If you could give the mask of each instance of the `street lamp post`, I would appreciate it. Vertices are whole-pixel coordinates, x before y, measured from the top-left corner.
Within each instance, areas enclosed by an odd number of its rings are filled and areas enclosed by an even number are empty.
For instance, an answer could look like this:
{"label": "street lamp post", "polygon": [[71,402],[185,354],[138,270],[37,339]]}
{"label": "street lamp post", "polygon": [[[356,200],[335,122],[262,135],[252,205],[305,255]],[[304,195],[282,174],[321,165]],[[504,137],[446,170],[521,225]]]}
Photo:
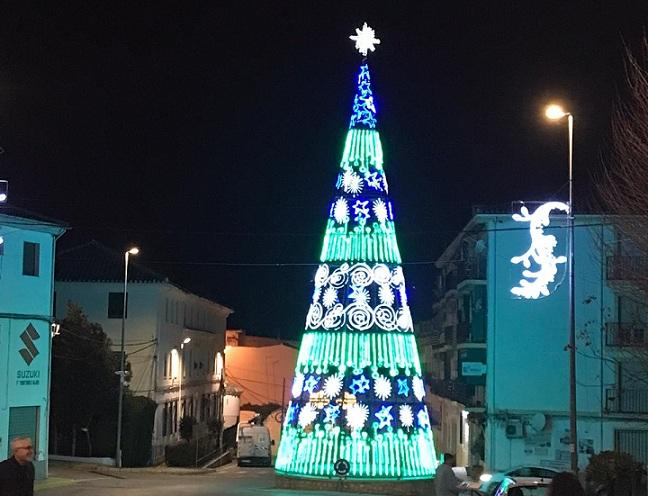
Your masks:
{"label": "street lamp post", "polygon": [[178,437],[180,434],[181,407],[182,397],[182,378],[184,365],[183,354],[184,346],[191,341],[191,337],[185,337],[180,346],[180,353],[178,354],[179,362],[179,392],[178,396],[177,417],[177,425]]}
{"label": "street lamp post", "polygon": [[122,468],[121,443],[122,422],[123,412],[123,393],[125,378],[125,324],[127,308],[127,294],[128,272],[129,259],[130,255],[137,255],[139,251],[138,247],[133,247],[125,252],[124,279],[123,306],[122,312],[121,333],[120,355],[119,386],[118,413],[117,426],[116,453],[115,457],[117,467]]}
{"label": "street lamp post", "polygon": [[578,472],[577,425],[576,378],[576,343],[575,320],[575,289],[574,266],[574,221],[573,188],[573,125],[574,119],[572,114],[563,110],[559,105],[550,105],[546,108],[545,115],[552,120],[557,120],[567,117],[568,129],[568,141],[569,145],[568,154],[569,180],[569,204],[568,237],[569,267],[568,265],[569,281],[569,390],[570,452],[571,469],[574,473]]}

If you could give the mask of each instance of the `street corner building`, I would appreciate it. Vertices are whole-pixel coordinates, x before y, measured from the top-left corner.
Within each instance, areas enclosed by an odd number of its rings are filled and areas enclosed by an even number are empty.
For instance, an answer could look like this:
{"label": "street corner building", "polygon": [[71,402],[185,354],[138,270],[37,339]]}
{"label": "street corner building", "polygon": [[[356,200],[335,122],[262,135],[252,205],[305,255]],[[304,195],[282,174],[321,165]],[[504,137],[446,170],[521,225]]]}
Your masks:
{"label": "street corner building", "polygon": [[126,299],[126,313],[124,309],[123,254],[94,241],[58,252],[57,259],[55,289],[56,301],[55,316],[63,318],[68,302],[79,304],[90,321],[98,323],[112,342],[114,351],[120,353],[122,317],[126,333],[125,343],[127,360],[130,365],[130,391],[132,395],[151,399],[157,404],[152,434],[151,463],[164,461],[165,447],[178,443],[180,420],[185,416],[193,417],[197,422],[198,432],[206,433],[208,421],[222,418],[224,389],[223,384],[224,349],[226,322],[233,310],[218,303],[195,294],[169,280],[166,276],[135,262],[131,263]]}
{"label": "street corner building", "polygon": [[34,445],[36,478],[46,478],[47,471],[49,395],[54,258],[56,240],[65,230],[61,223],[12,207],[3,207],[0,211],[0,461],[10,456],[10,441],[17,436],[28,436]]}
{"label": "street corner building", "polygon": [[347,480],[379,479],[386,481],[433,478],[437,464],[430,421],[424,401],[425,391],[396,235],[393,208],[389,197],[369,67],[365,58],[360,65],[351,118],[326,226],[319,267],[314,277],[314,288],[296,366],[290,401],[285,418],[275,469],[281,476],[327,478],[344,475]]}

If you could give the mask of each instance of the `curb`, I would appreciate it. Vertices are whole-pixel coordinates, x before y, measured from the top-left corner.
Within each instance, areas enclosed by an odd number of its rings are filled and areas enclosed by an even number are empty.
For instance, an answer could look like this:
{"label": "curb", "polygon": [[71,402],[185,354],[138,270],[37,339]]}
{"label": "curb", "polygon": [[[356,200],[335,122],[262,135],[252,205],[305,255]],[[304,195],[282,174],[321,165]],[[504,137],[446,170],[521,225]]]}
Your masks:
{"label": "curb", "polygon": [[173,467],[157,468],[153,467],[129,468],[95,467],[91,472],[101,475],[123,479],[127,478],[128,474],[150,474],[154,475],[159,474],[184,475],[197,475],[213,473],[217,472],[218,469],[202,469],[198,468],[194,469],[188,468]]}
{"label": "curb", "polygon": [[77,481],[73,479],[65,478],[52,477],[41,481],[36,481],[35,486],[35,492],[45,491],[46,490],[56,488],[63,487],[71,485],[76,484]]}

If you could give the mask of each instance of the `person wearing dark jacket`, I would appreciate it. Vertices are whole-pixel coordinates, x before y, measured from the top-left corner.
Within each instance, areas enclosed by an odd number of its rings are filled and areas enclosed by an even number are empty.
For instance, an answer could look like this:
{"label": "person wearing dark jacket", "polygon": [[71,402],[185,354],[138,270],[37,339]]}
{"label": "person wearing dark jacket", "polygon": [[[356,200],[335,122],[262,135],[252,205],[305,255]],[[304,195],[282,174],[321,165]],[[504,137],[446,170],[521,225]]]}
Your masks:
{"label": "person wearing dark jacket", "polygon": [[33,461],[34,453],[31,439],[24,437],[17,437],[11,441],[11,448],[12,456],[8,459],[0,463],[0,495],[5,496],[33,496],[34,492],[34,470]]}

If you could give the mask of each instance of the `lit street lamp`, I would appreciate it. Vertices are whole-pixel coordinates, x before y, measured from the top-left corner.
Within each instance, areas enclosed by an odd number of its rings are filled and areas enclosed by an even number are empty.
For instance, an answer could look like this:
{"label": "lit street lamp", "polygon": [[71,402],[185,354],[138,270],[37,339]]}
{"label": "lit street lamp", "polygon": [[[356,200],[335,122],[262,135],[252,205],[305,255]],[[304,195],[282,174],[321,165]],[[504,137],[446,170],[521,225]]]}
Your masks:
{"label": "lit street lamp", "polygon": [[177,430],[179,436],[180,428],[180,424],[182,409],[181,411],[182,393],[182,378],[184,365],[183,354],[183,350],[185,345],[191,341],[191,337],[185,337],[180,346],[181,351],[178,355],[179,359],[179,392],[178,396],[177,419]]}
{"label": "lit street lamp", "polygon": [[123,393],[125,378],[125,324],[127,308],[127,294],[128,272],[129,259],[130,255],[137,255],[139,251],[138,247],[133,247],[125,252],[123,303],[121,329],[120,362],[120,368],[118,372],[119,378],[119,390],[118,411],[117,428],[116,451],[116,467],[122,468],[121,444],[122,421],[123,413]]}
{"label": "lit street lamp", "polygon": [[570,451],[571,469],[575,474],[578,470],[577,427],[576,382],[576,346],[575,315],[574,242],[574,217],[573,194],[573,123],[574,119],[572,114],[563,110],[560,105],[553,104],[546,107],[545,114],[549,120],[560,120],[567,116],[568,130],[568,136],[569,200],[568,241],[569,263],[569,337],[569,388],[570,392],[569,403],[570,438]]}

